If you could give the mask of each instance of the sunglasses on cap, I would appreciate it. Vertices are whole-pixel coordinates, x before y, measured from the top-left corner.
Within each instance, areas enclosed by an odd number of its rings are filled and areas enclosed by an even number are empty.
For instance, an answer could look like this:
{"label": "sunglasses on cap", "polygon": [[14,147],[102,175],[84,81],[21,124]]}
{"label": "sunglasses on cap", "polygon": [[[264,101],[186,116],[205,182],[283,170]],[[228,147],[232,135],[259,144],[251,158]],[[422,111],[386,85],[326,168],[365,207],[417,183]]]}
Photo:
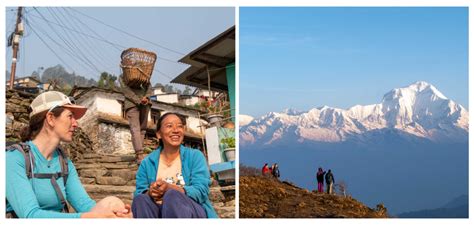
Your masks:
{"label": "sunglasses on cap", "polygon": [[[68,100],[69,100],[71,104],[76,104],[76,102],[74,98],[75,97],[69,96],[68,95]],[[50,112],[54,109],[60,106],[64,106],[63,105],[57,104],[55,105],[48,110],[48,112]]]}

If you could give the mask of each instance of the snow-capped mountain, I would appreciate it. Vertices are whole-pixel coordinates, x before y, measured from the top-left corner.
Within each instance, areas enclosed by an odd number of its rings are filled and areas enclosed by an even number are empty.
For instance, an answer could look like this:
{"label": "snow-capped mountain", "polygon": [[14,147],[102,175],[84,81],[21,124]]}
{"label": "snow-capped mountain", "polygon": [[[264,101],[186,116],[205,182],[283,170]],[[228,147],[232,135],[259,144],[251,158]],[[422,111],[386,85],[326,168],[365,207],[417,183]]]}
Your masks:
{"label": "snow-capped mountain", "polygon": [[250,123],[254,118],[252,116],[240,114],[239,117],[239,126],[241,127],[246,125]]}
{"label": "snow-capped mountain", "polygon": [[350,140],[362,141],[374,134],[381,135],[385,132],[405,134],[408,136],[426,139],[436,142],[454,141],[460,143],[468,140],[468,111],[460,105],[447,98],[432,85],[426,82],[420,81],[406,87],[394,89],[384,95],[381,103],[363,106],[357,105],[345,110],[326,106],[312,109],[307,112],[299,112],[295,110],[289,109],[281,113],[271,112],[261,118],[255,119],[240,128],[240,143],[244,145],[251,144],[268,145],[280,141],[293,141],[342,142]]}

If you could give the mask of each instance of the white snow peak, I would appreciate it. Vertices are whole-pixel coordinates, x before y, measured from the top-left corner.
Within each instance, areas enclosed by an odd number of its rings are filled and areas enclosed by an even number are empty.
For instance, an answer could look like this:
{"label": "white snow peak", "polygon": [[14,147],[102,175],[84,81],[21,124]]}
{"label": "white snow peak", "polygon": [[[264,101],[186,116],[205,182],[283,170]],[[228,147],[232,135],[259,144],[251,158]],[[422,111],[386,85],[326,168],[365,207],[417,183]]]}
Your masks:
{"label": "white snow peak", "polygon": [[447,98],[431,84],[423,81],[419,81],[405,87],[393,89],[384,95],[381,103],[369,105],[356,105],[346,110],[327,106],[314,108],[306,112],[288,109],[281,113],[272,112],[245,125],[241,125],[240,132],[240,144],[270,144],[277,141],[287,141],[292,138],[301,141],[308,140],[322,142],[341,142],[346,140],[350,137],[361,136],[365,133],[382,129],[395,129],[417,137],[429,139],[433,141],[462,141],[467,140],[468,126],[468,112],[462,106]]}

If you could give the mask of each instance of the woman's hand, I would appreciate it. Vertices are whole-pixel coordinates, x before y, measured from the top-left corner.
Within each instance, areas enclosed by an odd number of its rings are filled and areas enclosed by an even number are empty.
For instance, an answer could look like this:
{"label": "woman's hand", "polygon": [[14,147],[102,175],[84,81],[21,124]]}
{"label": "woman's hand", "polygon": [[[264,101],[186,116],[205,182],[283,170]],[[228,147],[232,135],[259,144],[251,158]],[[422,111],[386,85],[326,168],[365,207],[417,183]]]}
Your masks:
{"label": "woman's hand", "polygon": [[182,193],[185,193],[185,191],[182,187],[172,184],[170,184],[161,179],[160,179],[155,182],[151,184],[148,193],[150,197],[152,197],[155,202],[161,201],[164,195],[168,190],[173,189],[178,191]]}
{"label": "woman's hand", "polygon": [[163,193],[163,195],[165,194],[168,189],[170,184],[161,179],[157,180],[156,182],[158,186],[158,190]]}
{"label": "woman's hand", "polygon": [[121,211],[114,211],[114,214],[119,218],[133,218],[133,215],[131,210],[131,206],[129,204],[125,204],[125,209]]}
{"label": "woman's hand", "polygon": [[148,195],[156,202],[161,200],[164,194],[159,188],[158,183],[158,181],[152,183],[149,188]]}

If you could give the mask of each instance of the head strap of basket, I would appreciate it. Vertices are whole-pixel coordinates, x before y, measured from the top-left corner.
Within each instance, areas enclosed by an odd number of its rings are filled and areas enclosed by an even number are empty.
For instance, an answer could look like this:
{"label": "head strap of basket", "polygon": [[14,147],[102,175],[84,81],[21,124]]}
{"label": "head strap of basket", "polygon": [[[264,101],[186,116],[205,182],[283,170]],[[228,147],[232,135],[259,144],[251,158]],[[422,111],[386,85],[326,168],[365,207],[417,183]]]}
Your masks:
{"label": "head strap of basket", "polygon": [[130,48],[123,51],[121,55],[121,66],[123,73],[123,80],[126,85],[130,87],[137,88],[147,86],[150,84],[150,79],[153,72],[155,62],[157,57],[155,53],[141,49],[137,48]]}

